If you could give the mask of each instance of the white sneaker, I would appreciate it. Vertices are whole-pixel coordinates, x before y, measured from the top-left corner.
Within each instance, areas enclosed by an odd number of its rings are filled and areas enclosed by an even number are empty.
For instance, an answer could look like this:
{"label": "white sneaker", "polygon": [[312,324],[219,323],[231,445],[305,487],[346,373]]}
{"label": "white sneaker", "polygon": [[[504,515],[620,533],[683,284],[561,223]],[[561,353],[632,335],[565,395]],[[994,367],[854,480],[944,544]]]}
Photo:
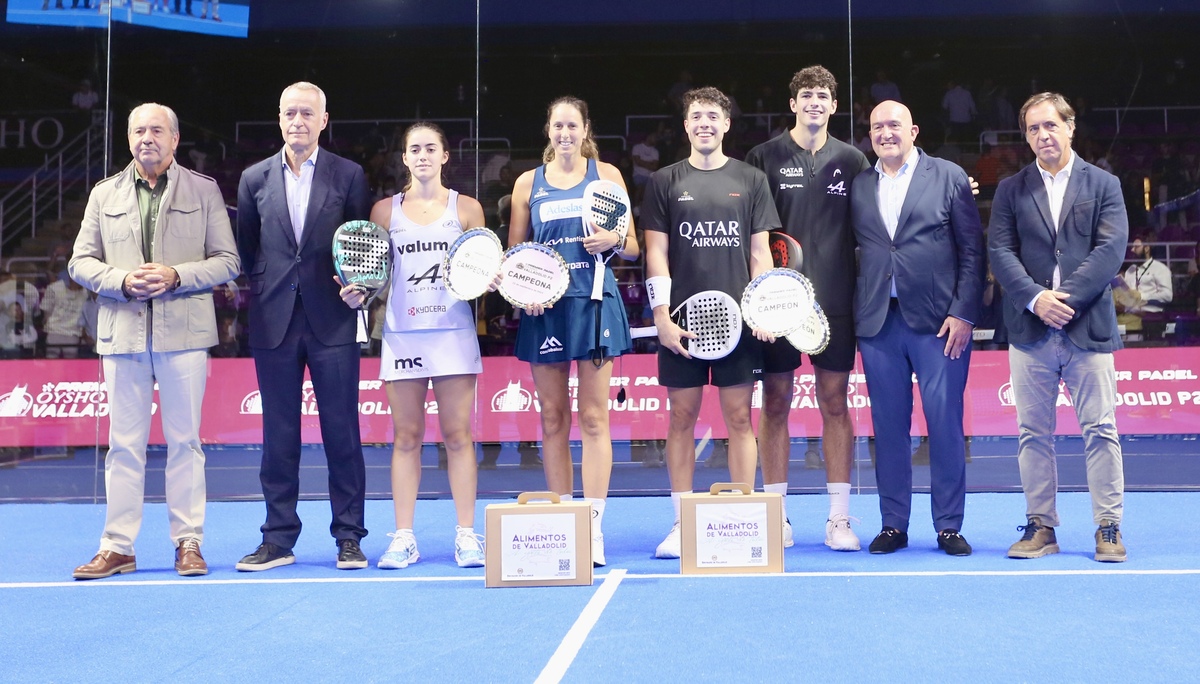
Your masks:
{"label": "white sneaker", "polygon": [[851,528],[851,520],[859,521],[844,514],[837,514],[827,520],[825,545],[836,551],[859,551],[861,547],[859,539]]}
{"label": "white sneaker", "polygon": [[601,567],[606,565],[606,561],[604,553],[604,537],[602,533],[594,529],[592,537],[592,555],[593,565],[597,567]]}
{"label": "white sneaker", "polygon": [[784,520],[782,531],[783,545],[784,548],[790,548],[794,546],[793,529],[789,520]]}
{"label": "white sneaker", "polygon": [[387,550],[379,559],[377,567],[384,569],[403,569],[418,561],[420,557],[413,532],[406,530],[398,530],[387,535],[393,538]]}
{"label": "white sneaker", "polygon": [[455,559],[459,567],[483,567],[485,557],[482,537],[456,525],[455,550]]}
{"label": "white sneaker", "polygon": [[681,540],[680,521],[675,521],[670,531],[663,541],[658,546],[656,550],[655,557],[661,559],[676,559],[680,558],[681,552]]}

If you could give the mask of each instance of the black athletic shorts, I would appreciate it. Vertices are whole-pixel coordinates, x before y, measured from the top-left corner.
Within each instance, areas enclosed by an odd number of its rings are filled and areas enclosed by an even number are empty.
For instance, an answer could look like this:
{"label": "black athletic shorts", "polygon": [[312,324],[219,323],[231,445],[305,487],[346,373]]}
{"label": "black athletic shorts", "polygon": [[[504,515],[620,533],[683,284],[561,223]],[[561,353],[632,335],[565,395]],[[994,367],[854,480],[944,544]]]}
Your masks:
{"label": "black athletic shorts", "polygon": [[671,388],[682,388],[701,387],[709,383],[720,388],[752,383],[762,378],[763,358],[762,350],[764,346],[747,328],[743,328],[743,334],[737,346],[727,357],[712,361],[708,361],[685,357],[660,346],[658,353],[659,384]]}

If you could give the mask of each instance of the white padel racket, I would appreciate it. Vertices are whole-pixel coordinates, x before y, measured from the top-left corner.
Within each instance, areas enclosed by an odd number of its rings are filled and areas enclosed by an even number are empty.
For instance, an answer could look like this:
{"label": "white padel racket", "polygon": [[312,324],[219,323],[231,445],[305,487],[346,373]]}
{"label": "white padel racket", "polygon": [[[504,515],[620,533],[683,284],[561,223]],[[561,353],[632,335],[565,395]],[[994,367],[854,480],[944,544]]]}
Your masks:
{"label": "white padel racket", "polygon": [[548,306],[559,300],[569,287],[569,274],[566,263],[558,252],[551,247],[535,242],[525,242],[514,246],[506,252],[500,267],[502,274],[498,292],[512,305],[523,309],[536,304]]}
{"label": "white padel racket", "polygon": [[[683,342],[691,356],[703,360],[717,360],[725,357],[735,349],[742,335],[742,317],[736,300],[725,292],[717,290],[709,290],[693,294],[671,313],[671,319],[683,329],[695,333],[696,337],[691,339],[685,338]],[[631,328],[631,338],[636,339],[657,336],[656,326]]]}
{"label": "white padel racket", "polygon": [[754,278],[744,290],[741,301],[741,312],[746,324],[752,328],[757,328],[777,337],[784,336],[798,328],[805,317],[813,311],[814,291],[810,281],[797,271],[786,268],[773,268]]}
{"label": "white padel racket", "polygon": [[786,335],[786,340],[801,352],[811,355],[820,354],[827,348],[830,340],[830,330],[827,318],[819,304],[814,301],[812,308],[801,324],[797,329]]}
{"label": "white padel racket", "polygon": [[501,265],[504,255],[504,249],[499,239],[492,230],[485,228],[476,228],[465,232],[454,241],[447,251],[443,266],[443,278],[448,292],[457,299],[465,301],[474,299],[486,293]]}
{"label": "white padel racket", "polygon": [[392,244],[388,230],[370,221],[358,220],[344,223],[335,230],[332,247],[332,253],[335,270],[343,285],[352,285],[361,290],[367,297],[359,311],[356,340],[361,344],[368,341],[366,326],[369,303],[386,286],[391,274],[393,261]]}
{"label": "white padel racket", "polygon": [[[620,238],[619,246],[623,245],[631,223],[632,211],[629,196],[622,186],[610,180],[597,180],[589,183],[584,190],[582,220],[584,235],[593,234],[592,224],[608,231],[616,232]],[[606,264],[616,252],[616,248],[595,255],[594,281],[591,296],[592,300],[601,300]]]}

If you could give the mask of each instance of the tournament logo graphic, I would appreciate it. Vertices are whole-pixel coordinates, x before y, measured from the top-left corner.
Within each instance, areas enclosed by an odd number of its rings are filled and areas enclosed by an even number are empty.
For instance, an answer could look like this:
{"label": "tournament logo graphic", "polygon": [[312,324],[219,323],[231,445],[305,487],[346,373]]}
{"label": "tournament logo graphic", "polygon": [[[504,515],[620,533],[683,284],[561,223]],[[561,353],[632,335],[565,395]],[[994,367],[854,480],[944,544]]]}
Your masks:
{"label": "tournament logo graphic", "polygon": [[538,191],[533,195],[533,199],[538,199],[543,198],[549,196],[549,194],[545,187],[539,187]]}
{"label": "tournament logo graphic", "polygon": [[507,386],[494,394],[491,401],[491,408],[493,412],[501,412],[505,413],[516,412],[524,412],[531,409],[533,402],[533,398],[529,391],[522,387],[520,380],[509,382]]}
{"label": "tournament logo graphic", "polygon": [[695,198],[687,191],[684,191],[681,196],[677,200],[678,202],[689,201],[694,201]]}
{"label": "tournament logo graphic", "polygon": [[9,392],[0,396],[0,417],[23,417],[28,415],[33,406],[34,402],[33,396],[27,390],[28,385],[17,385]]}
{"label": "tournament logo graphic", "polygon": [[261,395],[259,390],[254,390],[245,396],[240,404],[239,413],[242,415],[262,415],[263,412]]}

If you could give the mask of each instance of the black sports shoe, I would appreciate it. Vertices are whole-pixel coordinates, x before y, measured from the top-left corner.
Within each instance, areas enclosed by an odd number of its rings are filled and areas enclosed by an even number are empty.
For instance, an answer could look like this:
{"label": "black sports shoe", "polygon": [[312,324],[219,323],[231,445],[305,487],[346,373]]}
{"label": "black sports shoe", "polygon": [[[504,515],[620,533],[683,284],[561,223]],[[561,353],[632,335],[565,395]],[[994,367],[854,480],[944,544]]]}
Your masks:
{"label": "black sports shoe", "polygon": [[239,571],[261,571],[295,563],[295,558],[290,549],[284,549],[276,545],[264,542],[252,553],[243,557],[234,567]]}
{"label": "black sports shoe", "polygon": [[337,563],[337,569],[359,569],[368,567],[368,562],[361,550],[358,541],[353,539],[342,539],[337,541],[338,550]]}
{"label": "black sports shoe", "polygon": [[889,554],[908,546],[908,534],[895,528],[885,526],[872,542],[869,547],[870,554]]}
{"label": "black sports shoe", "polygon": [[972,548],[962,535],[956,529],[948,528],[939,532],[937,536],[938,548],[942,550],[949,555],[956,556],[967,556],[972,554]]}

